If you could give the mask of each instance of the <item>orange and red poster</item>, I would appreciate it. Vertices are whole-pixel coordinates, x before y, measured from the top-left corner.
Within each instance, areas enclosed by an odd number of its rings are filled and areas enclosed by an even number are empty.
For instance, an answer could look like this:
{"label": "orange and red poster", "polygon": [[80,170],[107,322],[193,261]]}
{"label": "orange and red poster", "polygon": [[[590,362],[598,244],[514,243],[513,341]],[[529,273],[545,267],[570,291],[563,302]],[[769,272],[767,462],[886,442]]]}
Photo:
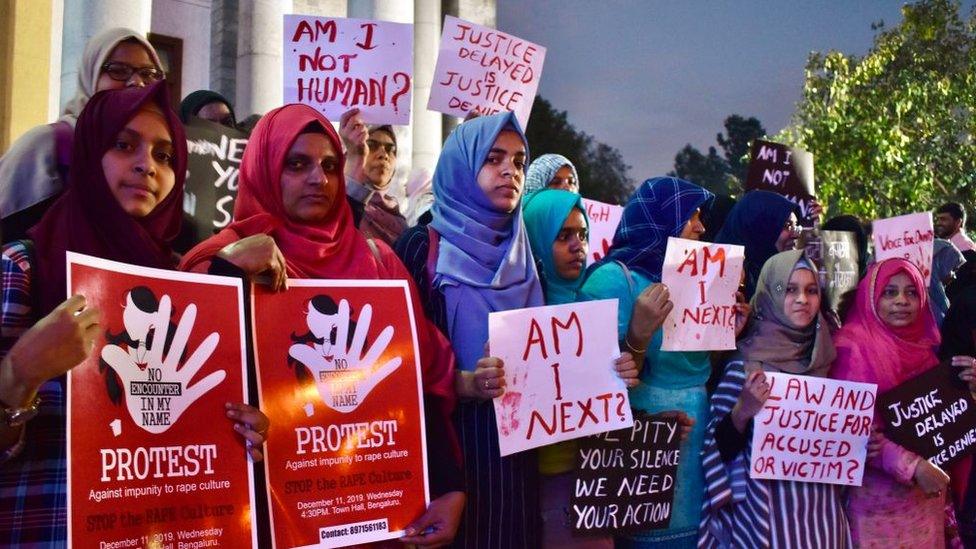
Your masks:
{"label": "orange and red poster", "polygon": [[87,306],[101,310],[101,333],[89,358],[68,373],[67,428],[68,526],[70,543],[76,547],[255,547],[253,478],[243,439],[233,431],[233,422],[225,416],[225,403],[246,401],[246,374],[242,285],[237,279],[138,267],[68,252],[68,291],[86,296]]}
{"label": "orange and red poster", "polygon": [[423,513],[429,500],[421,380],[413,311],[406,281],[289,280],[289,290],[275,294],[257,285],[252,292],[255,349],[262,409],[273,422],[266,446],[266,468],[275,548],[315,546],[335,547],[401,537],[405,527]]}

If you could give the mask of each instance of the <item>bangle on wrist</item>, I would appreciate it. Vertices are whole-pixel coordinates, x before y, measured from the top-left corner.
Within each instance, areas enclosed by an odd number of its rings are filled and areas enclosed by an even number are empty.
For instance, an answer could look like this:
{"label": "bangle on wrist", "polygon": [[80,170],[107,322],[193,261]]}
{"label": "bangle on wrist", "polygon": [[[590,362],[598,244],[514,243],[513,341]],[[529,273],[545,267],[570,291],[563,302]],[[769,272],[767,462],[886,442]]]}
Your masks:
{"label": "bangle on wrist", "polygon": [[629,341],[629,335],[626,335],[624,339],[624,344],[628,351],[629,351],[633,354],[645,354],[647,351],[647,346],[643,349],[638,349],[631,345]]}

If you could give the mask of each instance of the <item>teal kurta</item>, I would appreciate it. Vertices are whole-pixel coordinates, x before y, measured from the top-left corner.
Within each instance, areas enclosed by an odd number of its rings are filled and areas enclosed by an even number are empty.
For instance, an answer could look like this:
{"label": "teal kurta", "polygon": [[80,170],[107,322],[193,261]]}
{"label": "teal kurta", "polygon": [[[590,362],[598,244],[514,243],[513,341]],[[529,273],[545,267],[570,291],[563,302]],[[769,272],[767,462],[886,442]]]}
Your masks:
{"label": "teal kurta", "polygon": [[[651,531],[629,536],[635,546],[680,548],[696,546],[698,528],[704,488],[701,454],[705,429],[708,423],[708,399],[705,385],[711,371],[709,352],[664,352],[660,350],[663,336],[662,330],[658,330],[648,343],[648,350],[641,372],[641,384],[629,391],[633,409],[654,413],[671,410],[683,411],[695,420],[693,431],[680,447],[681,455],[675,486],[676,492],[669,529]],[[618,317],[618,336],[622,341],[627,333],[636,296],[654,281],[632,269],[625,272],[619,263],[606,263],[598,268],[588,277],[581,290],[582,300],[618,298],[619,302]]]}

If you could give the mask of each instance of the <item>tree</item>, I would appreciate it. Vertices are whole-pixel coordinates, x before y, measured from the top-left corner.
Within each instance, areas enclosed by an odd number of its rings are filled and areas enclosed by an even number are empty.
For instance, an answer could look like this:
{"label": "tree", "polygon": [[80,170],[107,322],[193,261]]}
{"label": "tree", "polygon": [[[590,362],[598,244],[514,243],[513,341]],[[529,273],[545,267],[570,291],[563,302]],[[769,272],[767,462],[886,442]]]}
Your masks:
{"label": "tree", "polygon": [[571,160],[576,168],[580,179],[580,190],[582,195],[592,199],[610,203],[621,204],[625,202],[634,190],[634,183],[628,174],[630,167],[623,161],[623,157],[617,149],[595,140],[589,135],[576,129],[569,121],[566,111],[558,111],[544,98],[537,96],[534,102],[526,133],[531,155],[535,157],[548,153],[560,154]]}
{"label": "tree", "polygon": [[903,23],[887,31],[879,24],[872,49],[862,57],[844,55],[840,52],[814,53],[808,59],[802,100],[798,104],[790,124],[775,139],[809,150],[814,154],[818,194],[830,214],[849,213],[872,219],[931,209],[943,201],[956,200],[972,206],[976,184],[976,49],[974,45],[976,18],[972,14],[964,21],[959,3],[954,0],[925,0],[903,7]]}
{"label": "tree", "polygon": [[749,161],[748,154],[753,140],[765,136],[766,132],[759,120],[754,117],[745,118],[737,114],[732,114],[725,119],[724,126],[727,134],[717,133],[716,139],[723,152],[724,158],[719,157],[716,148],[710,146],[707,156],[688,143],[675,157],[675,170],[669,174],[695,183],[715,193],[729,196],[740,193],[747,174]]}

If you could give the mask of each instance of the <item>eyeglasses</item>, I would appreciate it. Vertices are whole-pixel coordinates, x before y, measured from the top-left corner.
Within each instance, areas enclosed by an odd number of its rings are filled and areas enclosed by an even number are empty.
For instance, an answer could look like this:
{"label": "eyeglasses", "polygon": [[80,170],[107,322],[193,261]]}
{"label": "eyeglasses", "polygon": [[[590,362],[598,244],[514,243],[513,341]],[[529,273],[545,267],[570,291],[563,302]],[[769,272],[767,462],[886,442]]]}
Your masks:
{"label": "eyeglasses", "polygon": [[397,152],[397,148],[395,143],[386,143],[377,141],[375,140],[369,139],[365,142],[367,146],[371,152],[377,152],[381,147],[389,155],[393,155],[395,156]]}
{"label": "eyeglasses", "polygon": [[102,71],[115,81],[128,82],[136,72],[142,80],[149,82],[159,81],[165,79],[165,74],[160,70],[155,67],[135,67],[126,63],[120,62],[108,62],[102,65]]}

